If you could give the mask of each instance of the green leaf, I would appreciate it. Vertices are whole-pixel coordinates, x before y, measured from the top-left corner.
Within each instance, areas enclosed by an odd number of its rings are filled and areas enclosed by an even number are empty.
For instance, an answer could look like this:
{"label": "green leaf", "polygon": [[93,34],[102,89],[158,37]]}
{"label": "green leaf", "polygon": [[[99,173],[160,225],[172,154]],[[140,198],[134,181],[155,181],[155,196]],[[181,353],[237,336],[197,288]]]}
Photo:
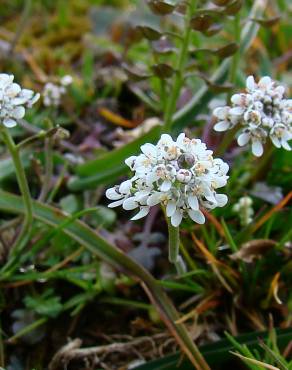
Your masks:
{"label": "green leaf", "polygon": [[52,289],[47,289],[44,294],[39,296],[26,296],[24,300],[26,307],[34,311],[40,315],[40,316],[53,317],[51,318],[57,317],[60,312],[62,311],[63,307],[61,303],[60,302],[60,297],[58,296],[53,296],[53,292]]}

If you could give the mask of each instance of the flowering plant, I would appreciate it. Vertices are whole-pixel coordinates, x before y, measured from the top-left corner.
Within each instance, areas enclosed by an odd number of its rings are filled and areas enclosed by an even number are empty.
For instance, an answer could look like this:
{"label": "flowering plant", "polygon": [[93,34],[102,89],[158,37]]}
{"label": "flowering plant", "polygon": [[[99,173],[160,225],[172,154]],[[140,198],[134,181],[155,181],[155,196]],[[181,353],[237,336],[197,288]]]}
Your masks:
{"label": "flowering plant", "polygon": [[163,134],[156,145],[147,143],[141,147],[142,154],[128,158],[126,163],[134,173],[133,177],[114,187],[107,190],[106,196],[115,202],[110,203],[108,207],[115,207],[121,205],[126,210],[132,210],[139,207],[139,211],[131,220],[136,220],[147,215],[151,206],[160,204],[166,207],[166,216],[171,218],[171,224],[175,227],[179,226],[183,218],[188,216],[194,221],[200,224],[205,223],[205,218],[200,208],[211,209],[224,206],[229,198],[224,194],[217,194],[216,189],[226,185],[229,166],[219,158],[213,158],[212,151],[207,149],[206,145],[198,139],[189,139],[182,132],[175,142],[169,134]]}
{"label": "flowering plant", "polygon": [[217,131],[223,131],[231,129],[238,124],[243,126],[237,139],[238,145],[243,146],[251,141],[252,147],[252,153],[256,156],[261,156],[263,153],[263,145],[268,137],[277,148],[283,147],[287,150],[291,149],[288,142],[292,137],[292,99],[284,99],[285,90],[284,86],[278,85],[268,76],[262,77],[257,84],[253,76],[249,76],[246,81],[246,92],[233,95],[231,98],[232,106],[217,107],[213,113],[219,122],[213,127]]}

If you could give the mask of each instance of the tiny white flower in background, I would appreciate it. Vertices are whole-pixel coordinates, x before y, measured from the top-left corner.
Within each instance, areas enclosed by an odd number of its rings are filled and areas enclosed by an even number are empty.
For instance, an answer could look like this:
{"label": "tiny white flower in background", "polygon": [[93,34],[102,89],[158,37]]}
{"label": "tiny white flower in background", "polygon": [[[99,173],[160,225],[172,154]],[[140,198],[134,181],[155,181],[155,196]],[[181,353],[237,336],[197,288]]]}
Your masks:
{"label": "tiny white flower in background", "polygon": [[244,196],[239,199],[237,203],[233,205],[233,211],[238,214],[240,221],[240,222],[242,226],[246,226],[252,222],[254,213],[253,206],[253,199],[248,196]]}
{"label": "tiny white flower in background", "polygon": [[292,99],[284,99],[285,87],[278,85],[268,76],[262,77],[257,84],[253,76],[249,76],[246,81],[246,92],[233,95],[231,99],[232,107],[226,106],[216,108],[213,113],[218,121],[213,128],[217,131],[225,131],[232,128],[239,123],[242,126],[237,139],[239,145],[243,146],[251,142],[252,151],[255,156],[261,156],[263,153],[263,145],[268,137],[277,148],[283,147],[287,150],[291,150],[288,141],[292,139]]}
{"label": "tiny white flower in background", "polygon": [[47,82],[44,87],[42,95],[43,95],[43,101],[44,105],[50,107],[50,106],[54,107],[58,107],[61,103],[61,99],[63,95],[65,95],[67,91],[67,87],[71,84],[72,84],[73,80],[72,76],[68,75],[65,75],[60,79],[59,83]]}
{"label": "tiny white flower in background", "polygon": [[16,126],[18,120],[23,118],[25,114],[25,108],[30,108],[39,98],[40,94],[35,94],[32,90],[26,89],[22,89],[18,84],[13,82],[15,76],[2,73],[0,76],[0,123],[9,128]]}
{"label": "tiny white flower in background", "polygon": [[197,139],[189,139],[182,132],[175,142],[169,134],[163,134],[156,145],[147,143],[141,146],[142,153],[137,156],[130,156],[125,162],[134,173],[133,177],[106,191],[106,195],[112,202],[109,207],[121,206],[126,210],[140,209],[139,211],[131,220],[137,220],[147,215],[151,207],[158,204],[165,206],[167,217],[171,218],[172,225],[177,227],[185,217],[189,217],[194,221],[200,224],[205,223],[205,217],[199,208],[211,209],[224,206],[229,198],[224,194],[217,194],[215,189],[225,186],[228,178],[227,173],[229,169],[228,165],[220,159],[212,157],[212,151],[207,149],[206,145]]}

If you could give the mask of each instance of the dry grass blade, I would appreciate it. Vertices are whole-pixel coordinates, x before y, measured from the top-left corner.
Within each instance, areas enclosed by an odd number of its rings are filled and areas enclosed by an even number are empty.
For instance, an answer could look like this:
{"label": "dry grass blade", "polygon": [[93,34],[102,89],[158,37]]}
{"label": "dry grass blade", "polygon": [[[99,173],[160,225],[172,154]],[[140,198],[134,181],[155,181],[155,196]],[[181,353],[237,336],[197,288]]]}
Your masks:
{"label": "dry grass blade", "polygon": [[[209,263],[213,271],[218,278],[219,280],[226,289],[228,291],[232,294],[233,290],[222,275],[217,266],[225,266],[222,262],[218,261],[209,251],[205,246],[200,240],[196,238],[196,237],[192,232],[192,238],[195,243],[199,249],[203,254]],[[228,269],[230,269],[229,266]]]}
{"label": "dry grass blade", "polygon": [[292,196],[292,191],[290,191],[283,200],[282,200],[275,206],[262,217],[258,220],[256,224],[252,227],[252,231],[253,233],[259,229],[265,222],[269,220],[272,215],[280,210],[291,200]]}

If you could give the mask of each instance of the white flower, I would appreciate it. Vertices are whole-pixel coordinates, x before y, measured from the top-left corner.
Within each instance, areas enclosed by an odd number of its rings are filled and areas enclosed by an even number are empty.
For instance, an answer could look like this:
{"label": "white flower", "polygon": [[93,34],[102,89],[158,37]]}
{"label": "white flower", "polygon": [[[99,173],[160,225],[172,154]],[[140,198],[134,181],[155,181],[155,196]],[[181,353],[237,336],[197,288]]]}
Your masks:
{"label": "white flower", "polygon": [[44,105],[50,107],[50,106],[57,107],[61,104],[61,100],[62,96],[66,94],[67,90],[67,87],[73,82],[73,78],[69,75],[66,75],[60,79],[59,83],[57,83],[47,82],[44,87],[42,95],[43,95],[43,101]]}
{"label": "white flower", "polygon": [[262,156],[264,149],[263,145],[268,137],[277,148],[283,147],[287,150],[291,150],[288,141],[292,139],[292,99],[284,99],[285,88],[276,84],[269,76],[262,77],[257,84],[252,76],[249,76],[246,81],[246,93],[236,94],[231,97],[232,106],[217,107],[213,113],[218,121],[213,128],[217,131],[225,131],[232,128],[238,123],[242,126],[237,139],[239,145],[243,146],[250,142],[251,143],[252,151],[255,156]]}
{"label": "white flower", "polygon": [[18,84],[13,82],[15,76],[2,73],[4,74],[0,74],[0,123],[7,127],[12,127],[16,126],[18,120],[24,117],[25,113],[25,107],[30,108],[39,98],[40,94],[35,94],[32,90],[26,89],[22,89]]}
{"label": "white flower", "polygon": [[139,209],[138,213],[131,220],[136,220],[147,215],[151,207],[161,203],[165,208],[167,217],[171,218],[172,225],[177,227],[185,217],[189,217],[194,221],[200,224],[205,223],[205,218],[200,208],[211,209],[224,206],[228,200],[226,195],[216,193],[216,189],[225,186],[228,178],[227,173],[229,169],[228,165],[219,158],[214,159],[211,152],[201,140],[187,138],[184,134],[180,134],[175,142],[169,134],[163,134],[156,145],[150,144],[141,145],[141,155],[128,157],[125,162],[135,174],[132,178],[106,191],[106,196],[113,201],[108,207],[115,207],[120,205],[127,210]]}

